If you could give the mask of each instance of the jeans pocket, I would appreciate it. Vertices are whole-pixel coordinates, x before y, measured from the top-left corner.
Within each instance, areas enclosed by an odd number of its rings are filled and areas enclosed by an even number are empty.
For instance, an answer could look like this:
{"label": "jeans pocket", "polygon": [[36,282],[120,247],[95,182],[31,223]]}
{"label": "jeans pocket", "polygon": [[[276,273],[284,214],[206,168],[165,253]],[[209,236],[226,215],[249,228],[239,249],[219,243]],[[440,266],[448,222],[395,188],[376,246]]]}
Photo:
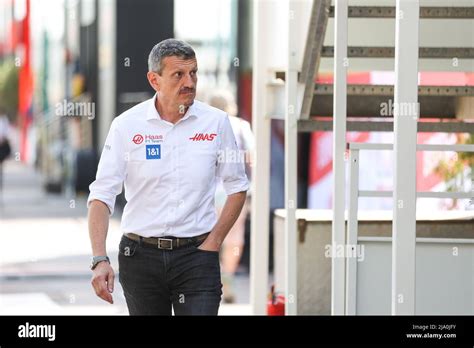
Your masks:
{"label": "jeans pocket", "polygon": [[203,241],[197,244],[194,244],[194,249],[200,252],[214,254],[218,255],[220,251],[218,250],[219,251],[206,250],[198,248],[205,242]]}
{"label": "jeans pocket", "polygon": [[123,236],[120,242],[119,247],[119,254],[126,257],[131,257],[135,255],[138,244],[138,242],[132,240],[124,236]]}

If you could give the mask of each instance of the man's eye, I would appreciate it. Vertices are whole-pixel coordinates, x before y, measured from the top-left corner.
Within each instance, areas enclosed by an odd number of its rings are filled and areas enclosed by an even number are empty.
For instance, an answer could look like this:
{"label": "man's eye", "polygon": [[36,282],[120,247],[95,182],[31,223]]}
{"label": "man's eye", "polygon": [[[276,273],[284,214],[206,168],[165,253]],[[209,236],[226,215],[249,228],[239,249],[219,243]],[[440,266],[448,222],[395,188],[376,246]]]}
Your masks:
{"label": "man's eye", "polygon": [[180,77],[182,76],[182,73],[181,72],[177,72],[176,74],[175,72],[175,76]]}

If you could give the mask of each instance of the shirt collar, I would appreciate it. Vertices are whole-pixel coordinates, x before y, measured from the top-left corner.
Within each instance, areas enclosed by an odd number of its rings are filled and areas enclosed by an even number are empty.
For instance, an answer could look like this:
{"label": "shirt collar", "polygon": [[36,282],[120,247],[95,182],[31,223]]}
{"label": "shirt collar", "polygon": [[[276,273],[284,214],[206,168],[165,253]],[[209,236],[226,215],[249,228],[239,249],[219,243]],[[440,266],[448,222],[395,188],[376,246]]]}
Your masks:
{"label": "shirt collar", "polygon": [[[155,94],[152,98],[148,100],[148,105],[146,119],[149,120],[155,119],[162,120],[161,116],[160,115],[155,106],[155,103],[157,96],[156,92]],[[188,109],[186,113],[181,119],[181,120],[185,120],[191,116],[198,117],[198,114],[195,105],[196,105],[196,101],[194,101],[194,102]]]}

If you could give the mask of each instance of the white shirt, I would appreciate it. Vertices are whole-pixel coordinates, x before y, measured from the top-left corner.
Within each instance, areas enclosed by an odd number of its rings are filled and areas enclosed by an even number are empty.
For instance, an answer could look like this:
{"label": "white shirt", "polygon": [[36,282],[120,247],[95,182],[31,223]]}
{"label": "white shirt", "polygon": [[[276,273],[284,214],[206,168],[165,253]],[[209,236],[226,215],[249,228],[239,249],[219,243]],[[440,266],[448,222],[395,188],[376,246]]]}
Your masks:
{"label": "white shirt", "polygon": [[[255,144],[254,137],[252,132],[251,127],[249,122],[241,118],[234,116],[229,116],[229,118],[234,135],[236,139],[237,146],[239,150],[239,154],[241,162],[245,164],[249,159],[254,149]],[[224,206],[226,198],[226,193],[225,189],[221,180],[218,180],[217,182],[215,199],[217,207],[221,208]],[[250,191],[248,191],[246,196],[250,196]],[[252,175],[251,174],[247,172],[248,175]]]}
{"label": "white shirt", "polygon": [[165,236],[190,237],[209,232],[217,221],[214,200],[216,177],[221,177],[227,195],[248,190],[249,184],[243,164],[238,161],[228,161],[230,157],[219,155],[225,152],[238,150],[229,119],[226,113],[196,100],[183,117],[175,124],[162,120],[155,107],[155,97],[133,107],[114,119],[111,125],[100,159],[96,179],[90,186],[90,193],[87,204],[96,199],[106,203],[112,215],[114,208],[116,195],[120,193],[124,182],[126,203],[122,217],[121,228],[124,233],[132,232],[145,237],[161,237]]}

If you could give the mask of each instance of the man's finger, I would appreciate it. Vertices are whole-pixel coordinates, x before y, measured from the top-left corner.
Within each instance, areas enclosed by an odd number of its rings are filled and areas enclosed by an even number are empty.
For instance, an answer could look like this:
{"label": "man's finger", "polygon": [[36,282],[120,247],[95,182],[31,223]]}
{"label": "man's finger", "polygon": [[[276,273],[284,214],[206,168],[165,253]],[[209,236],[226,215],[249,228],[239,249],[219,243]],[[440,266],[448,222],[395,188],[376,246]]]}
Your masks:
{"label": "man's finger", "polygon": [[111,293],[113,293],[114,287],[114,274],[111,270],[111,272],[109,272],[107,282],[108,291]]}
{"label": "man's finger", "polygon": [[103,277],[98,277],[93,279],[92,284],[97,296],[106,301],[112,304],[113,302],[112,296],[110,294],[107,288],[107,284],[105,280],[107,278]]}
{"label": "man's finger", "polygon": [[112,304],[113,303],[113,299],[110,293],[107,288],[106,283],[107,282],[103,281],[99,292],[99,297],[108,302]]}

